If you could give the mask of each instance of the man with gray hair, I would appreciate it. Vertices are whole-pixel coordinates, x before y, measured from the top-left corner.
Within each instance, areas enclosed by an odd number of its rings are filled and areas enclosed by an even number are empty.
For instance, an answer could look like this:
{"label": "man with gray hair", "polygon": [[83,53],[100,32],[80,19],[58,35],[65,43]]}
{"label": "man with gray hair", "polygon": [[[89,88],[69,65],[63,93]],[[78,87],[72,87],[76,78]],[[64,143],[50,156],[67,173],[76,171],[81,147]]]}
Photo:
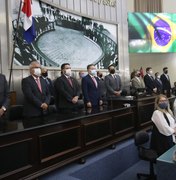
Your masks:
{"label": "man with gray hair", "polygon": [[48,88],[43,78],[39,77],[41,76],[41,66],[39,62],[35,61],[32,61],[29,67],[30,75],[22,80],[22,89],[24,96],[24,110],[23,114],[25,118],[38,117],[42,116],[47,114],[48,110],[48,106],[50,101],[50,93]]}

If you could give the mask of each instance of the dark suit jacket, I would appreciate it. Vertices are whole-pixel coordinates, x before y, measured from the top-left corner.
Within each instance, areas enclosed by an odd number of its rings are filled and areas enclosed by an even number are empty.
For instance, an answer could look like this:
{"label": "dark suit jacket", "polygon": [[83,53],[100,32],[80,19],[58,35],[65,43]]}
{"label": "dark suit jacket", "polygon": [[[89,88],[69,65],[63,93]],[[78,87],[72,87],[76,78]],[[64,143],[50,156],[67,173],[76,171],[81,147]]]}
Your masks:
{"label": "dark suit jacket", "polygon": [[95,77],[98,86],[96,88],[94,81],[93,81],[91,76],[89,74],[87,75],[84,77],[83,76],[82,83],[82,90],[84,99],[84,103],[87,104],[89,102],[91,102],[92,106],[98,106],[99,104],[99,102],[101,98],[99,85],[97,79],[97,77]]}
{"label": "dark suit jacket", "polygon": [[9,100],[8,93],[9,91],[7,83],[6,78],[3,74],[0,74],[0,109],[3,105],[7,110],[7,108],[9,104]]}
{"label": "dark suit jacket", "polygon": [[41,109],[41,104],[44,103],[48,104],[49,106],[50,99],[50,95],[48,87],[47,87],[45,82],[43,78],[40,78],[41,85],[42,89],[42,91],[41,93],[34,78],[31,75],[23,79],[22,80],[22,89],[24,96],[24,112],[23,112],[25,117],[37,117],[42,115],[47,112],[43,112],[42,107]]}
{"label": "dark suit jacket", "polygon": [[107,91],[107,97],[111,97],[115,96],[114,91],[118,91],[121,90],[121,79],[119,75],[115,74],[115,78],[111,76],[113,75],[110,74],[106,76],[105,77],[105,84]]}
{"label": "dark suit jacket", "polygon": [[48,87],[51,97],[50,101],[50,105],[56,104],[55,103],[55,91],[53,83],[50,78],[46,77],[48,78],[41,77],[43,78],[45,82]]}
{"label": "dark suit jacket", "polygon": [[55,80],[54,85],[56,96],[56,105],[59,111],[59,108],[66,109],[76,108],[78,106],[78,102],[77,104],[73,104],[72,101],[73,97],[81,95],[80,94],[80,87],[76,79],[72,77],[70,77],[70,78],[72,82],[72,87],[70,84],[66,76],[65,75],[61,75],[60,77]]}
{"label": "dark suit jacket", "polygon": [[160,79],[160,81],[157,79],[155,79],[155,84],[157,88],[157,92],[160,94],[161,93],[163,93],[163,85],[161,81]]}
{"label": "dark suit jacket", "polygon": [[170,79],[169,79],[164,75],[166,74],[162,74],[160,78],[162,82],[163,86],[163,90],[171,91],[170,90],[171,88]]}
{"label": "dark suit jacket", "polygon": [[153,89],[156,88],[155,82],[153,77],[152,79],[147,73],[144,77],[144,81],[146,88],[147,93],[152,94],[153,93]]}
{"label": "dark suit jacket", "polygon": [[98,83],[100,91],[101,98],[103,98],[103,100],[106,96],[106,91],[105,80],[101,78],[97,78]]}

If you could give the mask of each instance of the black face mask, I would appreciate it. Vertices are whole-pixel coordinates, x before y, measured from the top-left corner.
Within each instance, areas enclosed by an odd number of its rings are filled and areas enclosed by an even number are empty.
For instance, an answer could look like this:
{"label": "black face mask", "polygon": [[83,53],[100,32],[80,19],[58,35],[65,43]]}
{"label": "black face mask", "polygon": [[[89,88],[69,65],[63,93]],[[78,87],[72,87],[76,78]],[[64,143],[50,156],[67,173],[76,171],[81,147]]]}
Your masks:
{"label": "black face mask", "polygon": [[167,74],[168,72],[168,70],[165,70],[164,73]]}
{"label": "black face mask", "polygon": [[104,76],[101,74],[98,76],[101,78]]}
{"label": "black face mask", "polygon": [[43,78],[44,77],[47,77],[48,75],[47,71],[46,73],[42,73]]}
{"label": "black face mask", "polygon": [[110,72],[112,74],[116,73],[115,72],[115,69],[111,69]]}
{"label": "black face mask", "polygon": [[140,73],[139,74],[138,72],[137,77],[140,77]]}

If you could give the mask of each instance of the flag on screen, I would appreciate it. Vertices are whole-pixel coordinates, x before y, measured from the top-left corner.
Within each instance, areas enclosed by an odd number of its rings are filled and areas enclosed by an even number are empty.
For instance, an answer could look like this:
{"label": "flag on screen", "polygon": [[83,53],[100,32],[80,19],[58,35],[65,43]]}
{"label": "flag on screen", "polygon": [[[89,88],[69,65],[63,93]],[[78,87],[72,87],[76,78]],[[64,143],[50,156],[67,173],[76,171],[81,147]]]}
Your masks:
{"label": "flag on screen", "polygon": [[24,30],[24,39],[29,43],[30,43],[35,39],[36,35],[34,24],[34,20],[32,16],[31,1],[32,0],[23,0],[23,4],[22,11],[24,14],[24,20],[23,24]]}
{"label": "flag on screen", "polygon": [[141,76],[143,79],[144,75],[143,68],[141,66],[140,71]]}

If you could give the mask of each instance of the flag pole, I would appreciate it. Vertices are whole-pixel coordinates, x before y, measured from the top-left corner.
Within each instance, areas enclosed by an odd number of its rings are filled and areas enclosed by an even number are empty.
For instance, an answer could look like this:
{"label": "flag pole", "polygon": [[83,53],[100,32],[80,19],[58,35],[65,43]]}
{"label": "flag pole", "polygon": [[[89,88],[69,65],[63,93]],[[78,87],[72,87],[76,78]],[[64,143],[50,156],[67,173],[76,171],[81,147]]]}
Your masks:
{"label": "flag pole", "polygon": [[13,68],[13,64],[15,52],[15,48],[17,39],[17,35],[18,31],[17,33],[19,26],[19,22],[21,11],[22,4],[22,0],[20,0],[20,4],[18,14],[17,21],[16,32],[15,30],[14,40],[12,54],[10,66],[10,70],[9,81],[9,91],[11,87],[11,81]]}

